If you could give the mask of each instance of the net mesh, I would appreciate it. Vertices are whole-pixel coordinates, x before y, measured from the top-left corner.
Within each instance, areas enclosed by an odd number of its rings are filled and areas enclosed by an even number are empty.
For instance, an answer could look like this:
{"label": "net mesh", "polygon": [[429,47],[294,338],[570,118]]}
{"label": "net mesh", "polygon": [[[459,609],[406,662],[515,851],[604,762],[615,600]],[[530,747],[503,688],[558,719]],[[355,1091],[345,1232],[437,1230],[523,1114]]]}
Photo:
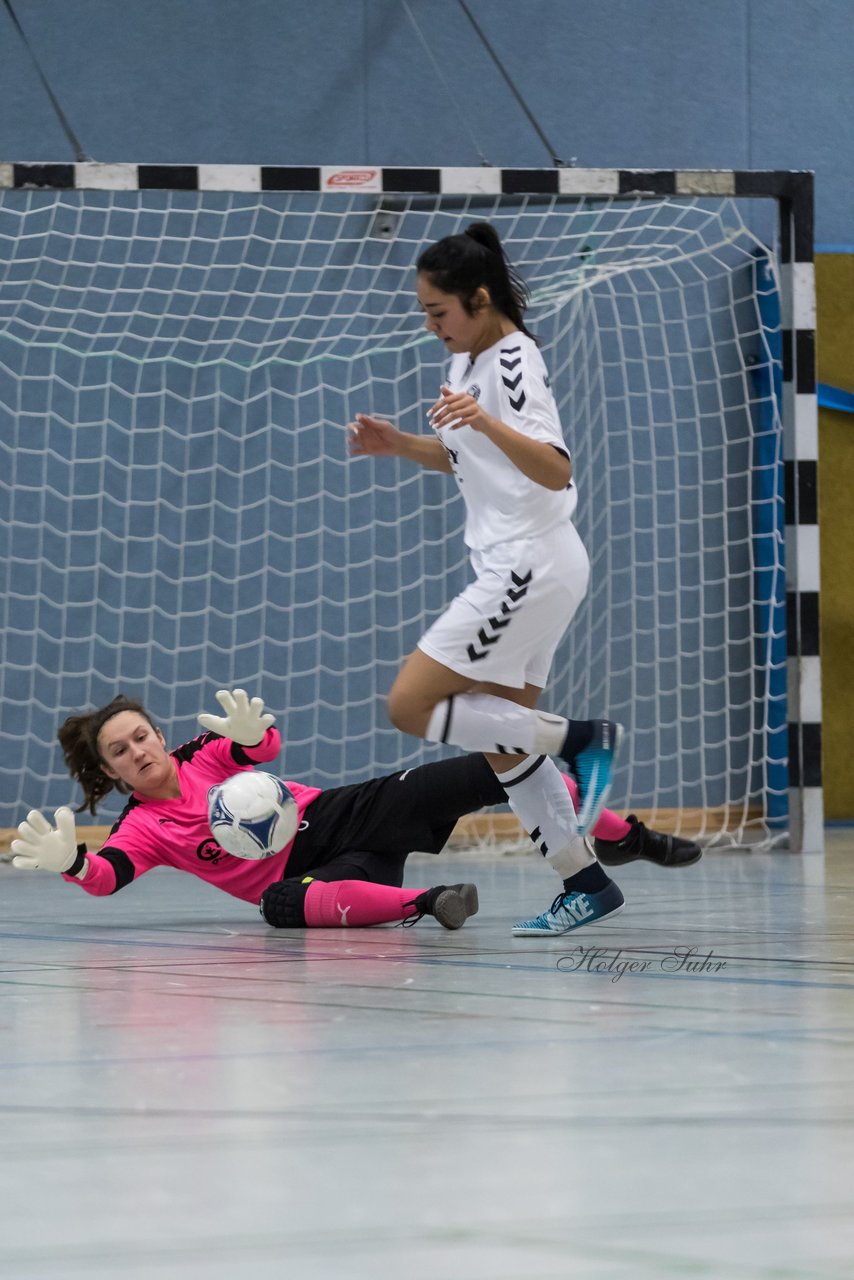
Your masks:
{"label": "net mesh", "polygon": [[405,654],[469,576],[461,505],[448,476],[412,470],[393,460],[347,460],[345,426],[358,410],[390,417],[405,430],[420,432],[443,375],[445,352],[425,331],[413,297],[413,263],[422,246],[475,220],[491,220],[533,291],[530,319],[550,371],[580,492],[577,522],[594,566],[590,594],[560,648],[542,706],[578,716],[608,714],[624,722],[629,736],[612,799],[662,825],[726,842],[774,838],[786,822],[784,636],[779,610],[782,575],[781,443],[773,338],[759,312],[760,291],[777,289],[769,237],[734,200],[386,197],[334,194],[9,191],[0,196],[0,519],[4,648],[0,665],[1,825],[14,825],[27,807],[53,808],[75,796],[54,736],[64,716],[126,692],[147,704],[173,746],[194,734],[196,712],[214,708],[214,690],[237,685],[262,694],[284,732],[281,775],[329,786],[443,755],[387,724],[382,701]]}

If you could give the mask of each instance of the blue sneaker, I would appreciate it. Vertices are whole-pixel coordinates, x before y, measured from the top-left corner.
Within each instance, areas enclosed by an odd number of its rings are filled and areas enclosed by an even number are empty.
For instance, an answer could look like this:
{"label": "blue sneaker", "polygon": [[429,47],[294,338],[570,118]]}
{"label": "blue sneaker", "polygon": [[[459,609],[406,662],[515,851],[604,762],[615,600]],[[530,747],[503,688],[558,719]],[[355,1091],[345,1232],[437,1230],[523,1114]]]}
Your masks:
{"label": "blue sneaker", "polygon": [[594,721],[594,733],[591,742],[573,757],[566,759],[569,769],[578,784],[579,796],[579,810],[577,816],[578,835],[584,837],[595,826],[603,808],[610,788],[614,764],[623,736],[623,726],[609,720]]}
{"label": "blue sneaker", "polygon": [[588,924],[602,920],[619,912],[625,904],[623,894],[614,882],[610,881],[605,888],[596,893],[575,892],[559,894],[546,912],[530,920],[513,924],[512,931],[513,936],[548,936],[564,934]]}

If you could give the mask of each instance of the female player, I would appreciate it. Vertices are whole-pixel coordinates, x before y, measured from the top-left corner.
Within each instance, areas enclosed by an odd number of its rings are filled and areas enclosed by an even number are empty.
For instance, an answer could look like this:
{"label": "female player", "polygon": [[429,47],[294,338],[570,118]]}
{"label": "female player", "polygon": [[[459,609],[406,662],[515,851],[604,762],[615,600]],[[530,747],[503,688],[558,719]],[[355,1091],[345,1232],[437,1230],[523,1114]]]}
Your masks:
{"label": "female player", "polygon": [[[487,223],[477,223],[430,246],[417,259],[416,295],[428,328],[452,355],[447,381],[428,413],[432,436],[409,435],[382,419],[359,413],[349,428],[352,455],[395,456],[454,475],[466,506],[465,534],[475,578],[423,636],[397,676],[387,702],[390,718],[399,729],[430,740],[485,753],[522,825],[563,879],[563,890],[543,915],[514,926],[514,934],[533,935],[560,933],[617,913],[624,898],[579,838],[594,826],[610,783],[613,761],[622,730],[610,720],[574,721],[536,710],[557,646],[587,590],[590,561],[572,522],[577,497],[568,453],[543,360],[524,322],[528,290],[508,261],[496,231]],[[579,806],[577,814],[550,754],[564,758],[578,783]]]}
{"label": "female player", "polygon": [[[264,919],[277,927],[355,926],[434,916],[445,928],[457,928],[478,909],[475,885],[438,886],[422,891],[401,888],[407,854],[414,849],[440,852],[461,814],[504,801],[506,796],[482,756],[463,757],[328,791],[290,781],[302,821],[294,840],[275,856],[255,862],[230,856],[216,844],[207,823],[207,789],[239,771],[273,760],[280,750],[280,737],[261,701],[238,689],[216,694],[225,715],[198,717],[208,731],[171,752],[143,704],[121,696],[98,710],[70,717],[58,732],[70,773],[83,789],[83,808],[95,814],[99,803],[114,789],[130,798],[103,847],[95,854],[76,843],[74,816],[69,808],[57,809],[55,830],[37,810],[29,814],[12,845],[17,869],[51,869],[95,896],[112,894],[157,865],[187,871],[244,900],[260,904]],[[658,836],[637,823],[631,828],[611,814],[613,825],[600,833],[624,841],[608,847],[619,860],[644,856],[660,862],[672,853]]]}
{"label": "female player", "polygon": [[66,719],[58,734],[70,773],[84,791],[83,808],[95,814],[98,804],[113,788],[131,797],[103,846],[95,855],[76,843],[74,816],[69,808],[57,809],[55,830],[37,810],[30,813],[12,844],[15,867],[52,869],[96,897],[114,893],[156,866],[167,866],[192,873],[246,902],[259,903],[268,922],[281,927],[360,925],[416,920],[430,914],[449,930],[459,928],[478,908],[475,885],[439,886],[424,891],[401,888],[406,857],[413,848],[440,851],[461,813],[505,798],[492,784],[491,771],[473,757],[450,772],[441,765],[325,792],[299,783],[289,783],[302,822],[294,839],[274,856],[256,861],[232,857],[218,846],[208,826],[208,789],[239,771],[273,760],[280,753],[280,736],[260,698],[249,699],[242,689],[216,694],[225,715],[200,715],[199,722],[209,731],[169,753],[162,733],[142,704],[120,696],[103,708]]}

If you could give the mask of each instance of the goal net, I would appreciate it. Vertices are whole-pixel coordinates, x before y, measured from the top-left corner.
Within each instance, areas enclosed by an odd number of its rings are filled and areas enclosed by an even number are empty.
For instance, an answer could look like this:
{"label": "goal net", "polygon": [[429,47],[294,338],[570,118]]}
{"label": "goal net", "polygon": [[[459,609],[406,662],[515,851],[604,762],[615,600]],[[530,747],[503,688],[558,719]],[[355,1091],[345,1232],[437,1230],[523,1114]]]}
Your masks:
{"label": "goal net", "polygon": [[284,734],[281,775],[329,786],[429,760],[444,752],[398,733],[386,720],[382,697],[426,626],[469,578],[461,505],[449,478],[390,460],[348,460],[345,427],[358,410],[389,417],[407,431],[426,431],[425,410],[437,394],[447,358],[414,306],[413,264],[421,247],[476,220],[492,221],[533,291],[530,324],[540,341],[558,401],[579,491],[577,523],[592,560],[592,587],[560,650],[541,706],[578,717],[609,715],[627,726],[627,744],[612,794],[615,807],[640,813],[652,824],[722,843],[775,841],[787,826],[785,623],[783,600],[782,440],[777,389],[779,335],[762,304],[777,297],[774,209],[732,198],[388,195],[364,192],[39,190],[0,191],[0,525],[4,545],[0,731],[3,826],[15,825],[31,805],[49,811],[74,795],[56,743],[57,724],[71,712],[107,702],[120,690],[146,703],[174,746],[193,735],[217,688],[240,686],[263,696]]}

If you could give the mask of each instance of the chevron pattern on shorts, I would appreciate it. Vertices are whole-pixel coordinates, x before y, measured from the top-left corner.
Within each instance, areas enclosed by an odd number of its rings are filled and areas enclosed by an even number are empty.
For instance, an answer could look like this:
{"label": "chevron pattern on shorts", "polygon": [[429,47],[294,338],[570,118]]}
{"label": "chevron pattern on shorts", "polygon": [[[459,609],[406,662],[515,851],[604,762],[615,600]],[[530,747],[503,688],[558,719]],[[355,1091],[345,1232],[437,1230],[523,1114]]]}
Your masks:
{"label": "chevron pattern on shorts", "polygon": [[511,584],[506,591],[496,615],[490,618],[478,630],[477,643],[473,642],[468,645],[467,651],[470,662],[475,662],[484,658],[501,639],[505,629],[512,620],[511,615],[520,609],[533,577],[531,569],[523,577],[511,570]]}

